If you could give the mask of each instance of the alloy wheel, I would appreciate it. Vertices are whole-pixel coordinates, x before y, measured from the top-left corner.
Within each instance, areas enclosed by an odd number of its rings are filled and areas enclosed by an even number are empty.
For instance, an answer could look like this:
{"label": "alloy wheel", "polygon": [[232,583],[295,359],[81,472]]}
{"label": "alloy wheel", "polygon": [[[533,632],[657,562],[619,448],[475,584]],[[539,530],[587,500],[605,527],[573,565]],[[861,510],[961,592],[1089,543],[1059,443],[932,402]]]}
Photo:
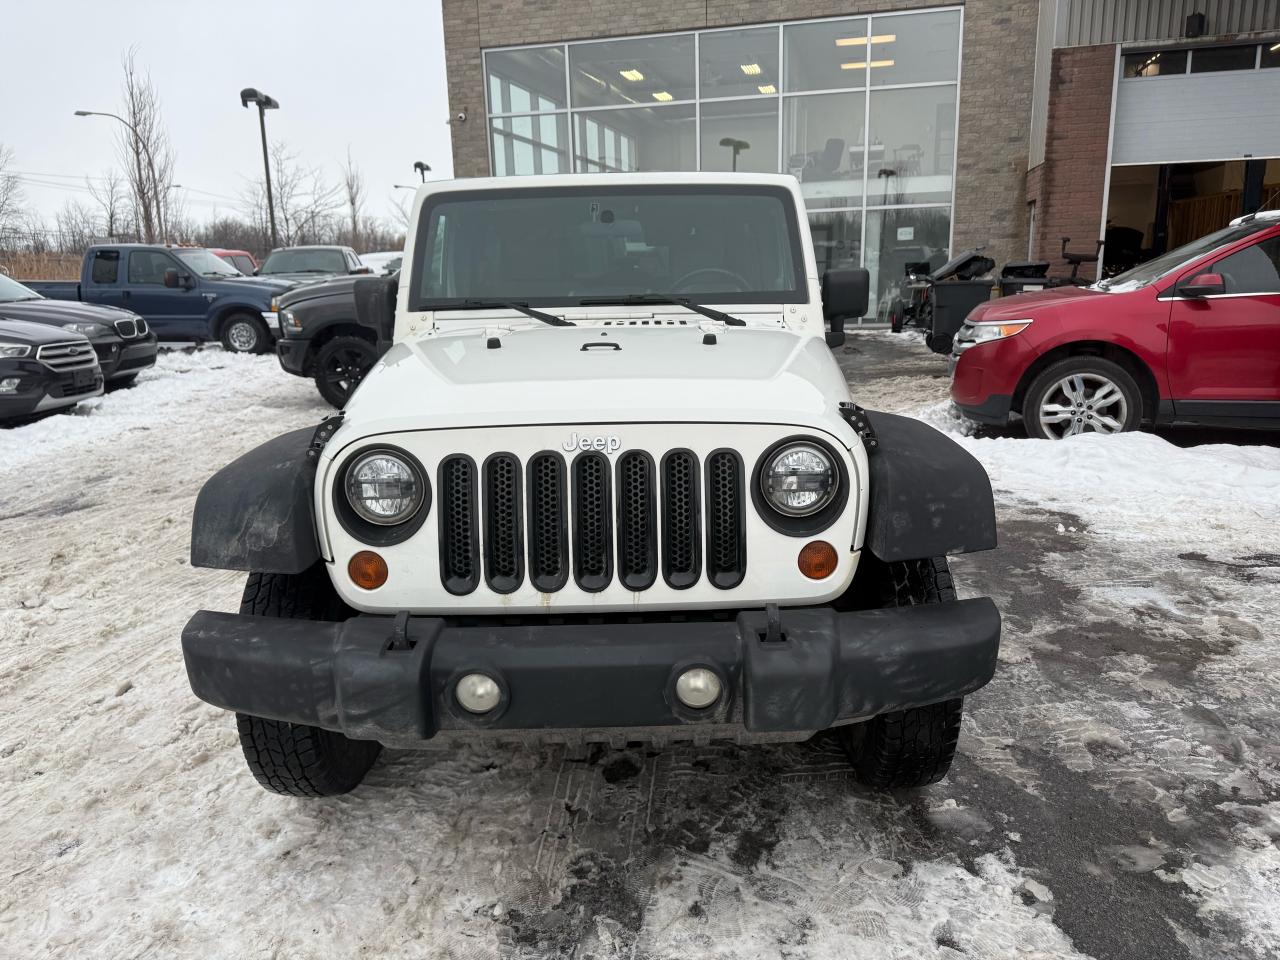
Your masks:
{"label": "alloy wheel", "polygon": [[256,349],[258,342],[258,332],[250,322],[242,320],[233,323],[227,331],[227,340],[236,352],[249,353]]}
{"label": "alloy wheel", "polygon": [[1046,435],[1058,439],[1089,432],[1108,434],[1122,432],[1128,417],[1128,405],[1123,392],[1118,385],[1107,377],[1094,373],[1074,373],[1059,380],[1045,393],[1036,415]]}

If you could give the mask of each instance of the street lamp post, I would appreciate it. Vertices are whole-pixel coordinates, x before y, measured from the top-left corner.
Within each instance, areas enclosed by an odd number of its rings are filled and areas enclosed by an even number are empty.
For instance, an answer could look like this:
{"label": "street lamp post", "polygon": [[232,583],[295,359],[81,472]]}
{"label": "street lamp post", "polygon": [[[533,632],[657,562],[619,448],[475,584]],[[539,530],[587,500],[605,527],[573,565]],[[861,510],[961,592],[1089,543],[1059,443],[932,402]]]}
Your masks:
{"label": "street lamp post", "polygon": [[278,236],[274,208],[268,147],[265,129],[265,111],[269,109],[279,109],[279,102],[254,88],[245,88],[240,93],[242,107],[248,107],[251,102],[257,105],[259,114],[265,177],[272,247],[278,247]]}
{"label": "street lamp post", "polygon": [[156,225],[159,230],[162,240],[166,238],[167,230],[164,220],[164,201],[160,194],[153,154],[147,142],[141,135],[136,127],[124,118],[114,113],[98,111],[76,110],[73,115],[80,117],[95,116],[105,117],[117,120],[131,132],[135,141],[147,158],[149,176],[153,201],[156,206]]}
{"label": "street lamp post", "polygon": [[425,177],[426,173],[431,171],[430,166],[424,162],[420,160],[414,163],[413,167],[415,171],[420,173],[421,181],[425,183]]}
{"label": "street lamp post", "polygon": [[736,166],[739,152],[749,149],[750,145],[749,142],[731,137],[724,137],[719,142],[720,146],[728,148],[732,150],[731,170],[736,172]]}

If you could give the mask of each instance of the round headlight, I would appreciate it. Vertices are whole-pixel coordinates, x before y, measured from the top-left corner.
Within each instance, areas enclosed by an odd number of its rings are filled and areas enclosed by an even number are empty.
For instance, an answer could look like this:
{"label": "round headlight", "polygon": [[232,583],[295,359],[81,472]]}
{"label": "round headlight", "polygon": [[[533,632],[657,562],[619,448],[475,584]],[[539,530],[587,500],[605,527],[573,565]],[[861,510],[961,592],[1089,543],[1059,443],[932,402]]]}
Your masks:
{"label": "round headlight", "polygon": [[801,443],[787,446],[777,451],[769,461],[761,475],[762,491],[767,502],[777,511],[787,516],[807,516],[818,512],[832,500],[838,487],[838,473],[830,455],[819,446]]}
{"label": "round headlight", "polygon": [[421,506],[424,498],[424,486],[414,467],[406,460],[388,451],[375,451],[358,458],[347,471],[345,483],[347,499],[356,514],[365,520],[378,525],[395,525],[406,521],[413,517]]}

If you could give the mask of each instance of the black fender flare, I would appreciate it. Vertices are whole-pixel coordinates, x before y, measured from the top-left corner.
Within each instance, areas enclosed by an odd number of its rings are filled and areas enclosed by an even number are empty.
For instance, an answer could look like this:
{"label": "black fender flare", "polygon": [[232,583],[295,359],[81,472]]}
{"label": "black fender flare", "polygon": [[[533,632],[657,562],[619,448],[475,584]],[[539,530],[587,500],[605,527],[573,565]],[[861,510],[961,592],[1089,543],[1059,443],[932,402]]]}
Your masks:
{"label": "black fender flare", "polygon": [[308,455],[317,432],[314,426],[283,434],[253,449],[217,472],[205,483],[197,497],[192,520],[191,563],[196,567],[299,575],[320,560],[313,506],[315,459]]}
{"label": "black fender flare", "polygon": [[886,563],[989,550],[997,546],[996,520],[991,482],[981,463],[947,435],[914,418],[867,410],[878,444],[868,451],[869,475],[869,512],[864,543],[867,550]]}

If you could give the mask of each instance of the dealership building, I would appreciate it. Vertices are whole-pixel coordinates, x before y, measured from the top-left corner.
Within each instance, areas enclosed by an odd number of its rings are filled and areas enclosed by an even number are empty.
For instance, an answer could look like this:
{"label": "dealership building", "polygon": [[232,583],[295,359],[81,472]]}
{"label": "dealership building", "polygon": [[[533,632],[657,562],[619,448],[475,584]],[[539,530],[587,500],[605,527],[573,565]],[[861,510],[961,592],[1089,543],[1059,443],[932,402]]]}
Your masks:
{"label": "dealership building", "polygon": [[1061,271],[1061,237],[1071,237],[1071,250],[1090,251],[1106,237],[1108,264],[1144,259],[1262,206],[1280,206],[1280,8],[1275,0],[983,0],[941,5],[898,0],[649,0],[444,0],[443,9],[455,174],[513,176],[568,172],[691,170],[785,172],[800,180],[820,267],[866,265],[878,300],[897,283],[906,264],[980,246],[998,262],[1045,258]]}

